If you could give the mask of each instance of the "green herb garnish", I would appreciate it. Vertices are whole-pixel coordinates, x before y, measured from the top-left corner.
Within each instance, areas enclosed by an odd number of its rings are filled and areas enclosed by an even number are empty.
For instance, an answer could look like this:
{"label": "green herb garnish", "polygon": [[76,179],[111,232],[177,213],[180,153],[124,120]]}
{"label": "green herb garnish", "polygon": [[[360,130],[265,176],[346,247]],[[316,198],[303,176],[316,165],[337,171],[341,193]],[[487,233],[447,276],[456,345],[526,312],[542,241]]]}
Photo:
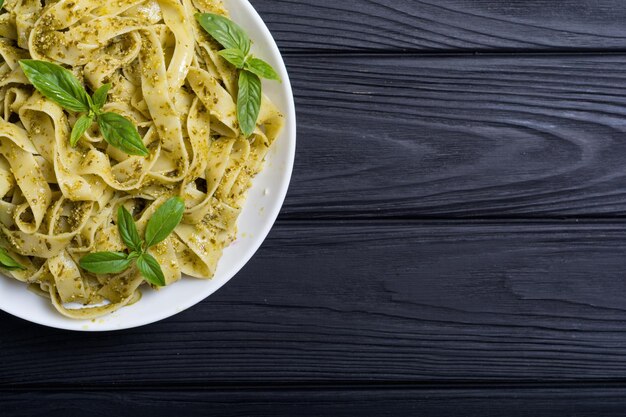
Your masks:
{"label": "green herb garnish", "polygon": [[262,86],[258,76],[248,71],[241,71],[239,75],[238,87],[237,106],[238,119],[241,129],[247,137],[255,130],[260,107]]}
{"label": "green herb garnish", "polygon": [[111,83],[107,83],[105,84],[104,84],[95,91],[93,95],[92,100],[94,105],[98,110],[102,108],[104,105],[106,101],[108,93],[111,87]]}
{"label": "green herb garnish", "polygon": [[118,209],[117,226],[122,240],[130,251],[129,253],[121,252],[97,252],[84,256],[79,263],[82,268],[93,273],[100,274],[119,273],[131,266],[134,262],[142,275],[149,283],[159,286],[165,286],[165,278],[162,270],[158,262],[151,254],[147,253],[147,249],[163,241],[172,232],[182,219],[185,206],[183,200],[178,197],[172,197],[160,206],[153,214],[146,225],[145,240],[141,240],[134,220],[130,212],[122,205]]}
{"label": "green herb garnish", "polygon": [[202,27],[217,41],[226,49],[236,49],[241,51],[245,57],[250,52],[251,42],[248,36],[242,28],[231,20],[221,15],[209,13],[196,14],[196,18]]}
{"label": "green herb garnish", "polygon": [[244,53],[239,49],[223,49],[217,53],[238,68],[243,68],[246,61],[246,57]]}
{"label": "green herb garnish", "polygon": [[25,270],[26,268],[13,259],[4,248],[0,248],[0,267],[4,268],[8,270]]}
{"label": "green herb garnish", "polygon": [[253,57],[250,53],[251,42],[248,36],[241,27],[224,16],[208,13],[196,14],[196,19],[205,31],[224,47],[218,54],[240,70],[238,85],[239,89],[237,100],[237,116],[242,133],[247,137],[251,135],[256,127],[256,123],[260,110],[262,98],[260,77],[272,80],[280,81],[279,75],[268,63],[258,58]]}
{"label": "green herb garnish", "polygon": [[36,89],[46,97],[54,101],[68,111],[83,113],[75,123],[70,136],[70,144],[74,147],[92,123],[96,121],[105,140],[110,144],[131,155],[149,156],[149,152],[143,143],[135,126],[127,119],[116,113],[102,111],[111,84],[106,84],[97,89],[92,98],[90,97],[78,79],[68,70],[56,64],[44,61],[25,59],[19,62],[26,76]]}
{"label": "green herb garnish", "polygon": [[122,252],[95,252],[80,259],[80,266],[84,269],[91,272],[100,274],[115,273],[119,273],[125,270],[131,265],[132,261],[126,253]]}
{"label": "green herb garnish", "polygon": [[260,59],[252,57],[244,63],[244,68],[248,71],[253,73],[262,78],[279,81],[280,82],[281,80],[279,76],[273,68],[266,62]]}
{"label": "green herb garnish", "polygon": [[146,227],[145,234],[146,245],[149,247],[157,244],[164,240],[181,221],[185,207],[181,198],[170,198],[158,208],[148,222]]}
{"label": "green herb garnish", "polygon": [[70,141],[71,146],[75,147],[80,139],[86,131],[92,124],[94,121],[95,116],[92,114],[83,114],[77,119],[71,132]]}
{"label": "green herb garnish", "polygon": [[121,205],[118,209],[118,229],[121,237],[126,246],[132,251],[139,253],[142,252],[143,242],[140,237],[135,223],[131,213]]}
{"label": "green herb garnish", "polygon": [[140,136],[136,128],[132,123],[122,116],[116,113],[110,112],[96,114],[96,119],[101,132],[106,141],[113,146],[131,155],[147,156],[149,153],[142,141]]}
{"label": "green herb garnish", "polygon": [[153,256],[148,253],[145,253],[138,257],[136,263],[137,267],[146,280],[151,283],[161,286],[165,285],[165,278],[162,270],[157,260]]}

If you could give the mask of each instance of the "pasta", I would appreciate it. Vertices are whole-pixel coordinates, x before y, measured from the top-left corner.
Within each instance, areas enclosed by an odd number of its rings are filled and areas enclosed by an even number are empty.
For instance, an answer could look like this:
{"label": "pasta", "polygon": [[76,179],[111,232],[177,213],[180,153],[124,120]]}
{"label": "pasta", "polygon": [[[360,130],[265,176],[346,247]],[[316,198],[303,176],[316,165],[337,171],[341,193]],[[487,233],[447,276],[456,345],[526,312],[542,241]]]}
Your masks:
{"label": "pasta", "polygon": [[[99,317],[139,300],[143,278],[134,267],[117,274],[96,275],[79,268],[80,258],[92,252],[126,250],[116,226],[116,213],[121,205],[133,214],[141,234],[155,209],[171,196],[179,196],[186,202],[183,220],[165,240],[148,250],[160,263],[168,286],[186,275],[199,278],[212,278],[223,249],[236,238],[236,222],[253,177],[262,169],[264,157],[283,126],[283,116],[268,98],[263,95],[256,130],[248,137],[242,134],[237,119],[237,70],[217,53],[220,47],[193,19],[195,12],[228,15],[220,0],[62,0],[43,3],[39,0],[7,0],[0,16],[0,107],[3,112],[0,122],[0,246],[26,269],[5,272],[51,300],[52,305],[64,316],[80,319]],[[69,136],[78,117],[34,89],[18,63],[28,58],[57,63],[72,71],[91,92],[108,82],[112,85],[104,109],[122,115],[136,125],[149,156],[129,155],[105,142],[96,125],[90,127],[75,147],[70,146]]]}

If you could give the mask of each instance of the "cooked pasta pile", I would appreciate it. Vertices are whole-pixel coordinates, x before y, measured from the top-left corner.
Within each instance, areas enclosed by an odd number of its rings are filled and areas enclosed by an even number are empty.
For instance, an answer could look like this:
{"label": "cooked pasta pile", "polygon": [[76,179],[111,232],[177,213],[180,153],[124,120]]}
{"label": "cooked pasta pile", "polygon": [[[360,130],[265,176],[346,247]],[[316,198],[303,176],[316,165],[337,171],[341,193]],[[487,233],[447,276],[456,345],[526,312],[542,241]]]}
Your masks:
{"label": "cooked pasta pile", "polygon": [[[92,252],[125,250],[116,225],[118,207],[123,204],[134,216],[141,234],[156,207],[173,195],[183,197],[186,207],[182,222],[166,240],[149,250],[162,267],[167,285],[181,279],[181,273],[200,278],[212,278],[223,249],[236,237],[236,222],[252,179],[262,168],[263,158],[283,126],[283,116],[267,97],[263,97],[256,130],[247,139],[240,131],[236,117],[237,70],[218,55],[219,45],[199,27],[193,16],[196,12],[228,15],[220,0],[71,0],[49,1],[44,6],[40,0],[7,0],[0,16],[0,98],[4,113],[0,123],[0,245],[26,269],[5,272],[47,296],[58,311],[71,318],[90,318],[109,313],[138,300],[143,279],[134,267],[115,275],[92,275],[79,267],[80,257]],[[113,84],[104,110],[119,113],[134,123],[150,153],[148,157],[128,155],[104,141],[96,125],[92,126],[73,149],[68,138],[77,117],[37,92],[23,73],[18,61],[27,58],[54,62],[71,70],[92,92],[107,82]]]}

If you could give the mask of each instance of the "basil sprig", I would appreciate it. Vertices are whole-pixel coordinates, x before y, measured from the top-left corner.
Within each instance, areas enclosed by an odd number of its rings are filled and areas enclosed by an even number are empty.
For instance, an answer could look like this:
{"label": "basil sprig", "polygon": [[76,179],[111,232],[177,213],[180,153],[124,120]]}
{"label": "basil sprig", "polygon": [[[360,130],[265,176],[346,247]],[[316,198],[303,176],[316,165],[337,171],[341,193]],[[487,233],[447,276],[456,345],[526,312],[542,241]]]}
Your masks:
{"label": "basil sprig", "polygon": [[0,267],[9,270],[25,270],[26,268],[13,259],[4,248],[0,248]]}
{"label": "basil sprig", "polygon": [[239,89],[237,99],[237,117],[242,133],[247,137],[251,135],[256,127],[262,99],[261,81],[259,77],[277,81],[281,81],[279,76],[270,64],[250,54],[251,41],[242,28],[224,16],[208,13],[196,14],[196,18],[202,28],[224,47],[218,54],[240,70],[238,85]]}
{"label": "basil sprig", "polygon": [[130,251],[129,253],[121,252],[98,252],[89,254],[80,259],[79,263],[82,268],[90,272],[98,274],[120,273],[130,267],[134,262],[141,274],[149,283],[159,286],[165,286],[165,278],[162,270],[158,262],[151,254],[147,253],[147,249],[163,241],[172,232],[182,219],[185,206],[183,200],[178,197],[172,197],[160,206],[153,214],[146,226],[144,241],[140,236],[131,213],[123,206],[118,207],[117,225],[122,240]]}
{"label": "basil sprig", "polygon": [[70,143],[73,148],[89,127],[96,121],[105,140],[113,146],[131,155],[149,156],[149,152],[143,143],[135,126],[127,119],[117,113],[107,112],[102,112],[111,84],[105,84],[96,90],[92,98],[90,97],[78,79],[68,70],[58,65],[44,61],[25,59],[19,62],[26,76],[36,89],[46,97],[54,101],[68,111],[83,113],[74,124],[70,137]]}

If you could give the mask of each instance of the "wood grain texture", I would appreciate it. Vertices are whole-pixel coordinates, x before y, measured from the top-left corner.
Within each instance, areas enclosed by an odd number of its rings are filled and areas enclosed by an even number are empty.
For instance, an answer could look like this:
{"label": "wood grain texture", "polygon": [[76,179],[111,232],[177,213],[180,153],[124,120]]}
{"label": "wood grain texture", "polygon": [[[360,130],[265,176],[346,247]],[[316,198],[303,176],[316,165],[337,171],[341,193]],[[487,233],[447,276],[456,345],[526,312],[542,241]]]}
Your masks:
{"label": "wood grain texture", "polygon": [[[0,413],[1,417],[90,415],[97,416],[165,415],[276,416],[534,416],[604,417],[621,416],[626,405],[626,219],[626,33],[626,8],[621,0],[506,1],[492,0],[251,0],[267,23],[285,55],[295,89],[299,131],[296,169],[282,218],[258,254],[231,283],[204,302],[165,321],[142,328],[107,334],[71,333],[37,326],[0,313]],[[530,55],[566,51],[571,55]]]}
{"label": "wood grain texture", "polygon": [[468,381],[577,381],[626,380],[626,222],[355,222],[314,222],[283,222],[276,227],[256,257],[225,288],[198,305],[170,319],[146,327],[107,334],[74,333],[43,328],[0,313],[0,388],[103,387],[118,389],[146,384],[165,386],[310,383]]}
{"label": "wood grain texture", "polygon": [[541,389],[489,387],[485,389],[459,388],[445,389],[333,388],[294,389],[287,387],[278,387],[274,389],[224,390],[188,390],[184,392],[165,390],[145,390],[114,392],[79,391],[75,392],[4,393],[0,393],[0,403],[4,415],[15,417],[31,417],[39,414],[45,409],[47,417],[63,417],[84,415],[86,409],[92,417],[132,417],[143,415],[170,417],[174,415],[236,417],[244,416],[267,417],[318,417],[322,416],[343,417],[366,416],[390,417],[418,415],[422,417],[448,417],[453,416],[476,417],[552,417],[556,416],[581,417],[605,417],[622,416],[626,404],[624,388],[583,388],[571,387],[565,388],[557,387]]}
{"label": "wood grain texture", "polygon": [[419,218],[446,217],[586,217],[625,216],[626,209],[626,56],[491,56],[432,58],[401,55],[384,57],[319,55],[291,57],[287,61],[296,93],[298,117],[298,151],[292,185],[283,212],[289,218],[395,216]]}
{"label": "wood grain texture", "polygon": [[324,0],[250,0],[267,24],[282,50],[287,53],[313,50],[336,51],[382,51],[405,50],[431,52],[448,51],[537,50],[571,50],[626,49],[626,34],[623,23],[626,19],[626,8],[621,0],[537,0],[515,1],[487,0],[359,0],[344,1]]}

